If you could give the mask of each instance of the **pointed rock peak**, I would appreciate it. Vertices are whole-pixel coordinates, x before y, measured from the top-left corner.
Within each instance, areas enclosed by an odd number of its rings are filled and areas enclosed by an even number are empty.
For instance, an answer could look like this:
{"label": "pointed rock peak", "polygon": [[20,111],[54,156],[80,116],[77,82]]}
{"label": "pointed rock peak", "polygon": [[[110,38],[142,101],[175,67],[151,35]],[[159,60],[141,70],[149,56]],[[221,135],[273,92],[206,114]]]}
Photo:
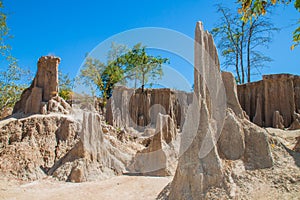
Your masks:
{"label": "pointed rock peak", "polygon": [[203,32],[204,29],[202,21],[198,21],[196,24],[196,30],[202,30]]}

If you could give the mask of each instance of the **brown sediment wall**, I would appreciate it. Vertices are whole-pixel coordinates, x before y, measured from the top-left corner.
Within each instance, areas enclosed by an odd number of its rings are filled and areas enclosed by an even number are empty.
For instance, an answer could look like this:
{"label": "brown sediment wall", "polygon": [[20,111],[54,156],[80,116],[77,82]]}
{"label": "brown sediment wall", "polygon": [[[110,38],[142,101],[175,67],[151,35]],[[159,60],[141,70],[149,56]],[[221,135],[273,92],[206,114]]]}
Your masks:
{"label": "brown sediment wall", "polygon": [[256,82],[238,85],[238,97],[241,105],[249,117],[251,121],[255,123],[260,126],[267,127],[274,127],[273,122],[273,115],[277,110],[283,118],[283,123],[284,127],[288,127],[292,124],[293,120],[294,113],[299,113],[300,109],[300,76],[288,74],[274,74],[272,75],[264,75],[262,80]]}
{"label": "brown sediment wall", "polygon": [[140,89],[136,89],[136,90],[124,87],[115,88],[112,96],[109,100],[106,106],[106,114],[105,118],[108,123],[116,127],[126,127],[141,128],[150,125],[155,125],[158,113],[170,115],[173,120],[178,127],[182,128],[184,122],[185,116],[188,106],[192,101],[192,93],[183,92],[170,89],[166,88],[160,89],[146,89],[143,91]]}

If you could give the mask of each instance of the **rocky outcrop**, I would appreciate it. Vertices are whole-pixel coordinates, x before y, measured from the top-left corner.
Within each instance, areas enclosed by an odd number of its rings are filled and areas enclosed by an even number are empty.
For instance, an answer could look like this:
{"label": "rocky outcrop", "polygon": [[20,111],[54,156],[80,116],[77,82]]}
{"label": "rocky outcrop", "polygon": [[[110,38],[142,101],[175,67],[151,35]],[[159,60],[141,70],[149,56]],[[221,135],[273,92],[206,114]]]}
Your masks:
{"label": "rocky outcrop", "polygon": [[131,161],[133,154],[123,151],[122,145],[118,148],[105,137],[102,131],[100,117],[97,113],[82,113],[80,121],[74,119],[69,116],[61,115],[34,115],[22,119],[5,122],[0,131],[0,173],[6,175],[20,178],[24,180],[36,180],[48,175],[58,178],[60,180],[76,182],[88,181],[107,178],[112,176],[121,174],[126,171],[126,165]]}
{"label": "rocky outcrop", "polygon": [[212,36],[207,32],[203,30],[202,22],[198,22],[196,26],[195,41],[195,67],[194,71],[195,101],[190,105],[186,121],[182,132],[178,165],[175,175],[170,187],[169,199],[204,199],[209,198],[208,193],[216,188],[224,189],[226,198],[238,198],[236,185],[232,176],[233,165],[228,163],[242,162],[244,167],[242,170],[267,168],[273,166],[273,161],[268,141],[268,138],[265,130],[248,121],[240,107],[235,89],[234,77],[226,72],[221,77],[218,57]]}
{"label": "rocky outcrop", "polygon": [[[57,177],[63,173],[69,172],[68,180],[73,182],[92,181],[90,180],[101,179],[106,178],[115,175],[119,175],[125,172],[125,162],[129,162],[126,157],[126,154],[122,155],[122,153],[117,149],[113,147],[106,141],[105,141],[101,126],[100,118],[99,114],[83,112],[83,118],[79,141],[65,156],[52,166],[48,173]],[[59,178],[64,180],[62,177]],[[70,161],[72,162],[70,166]]]}
{"label": "rocky outcrop", "polygon": [[110,124],[116,127],[132,127],[139,130],[143,131],[146,126],[151,126],[155,127],[155,125],[158,113],[167,114],[171,116],[175,123],[178,127],[182,127],[184,122],[187,109],[188,106],[192,100],[192,94],[184,92],[171,90],[166,88],[164,89],[147,89],[143,91],[140,89],[135,90],[124,87],[116,87],[114,91],[112,96],[108,102],[106,108],[106,121]]}
{"label": "rocky outcrop", "polygon": [[8,174],[24,179],[35,180],[45,176],[55,163],[70,151],[79,141],[79,136],[77,132],[77,124],[68,118],[56,116],[35,116],[26,118],[10,122],[1,128],[0,132],[1,148],[0,165],[1,173]]}
{"label": "rocky outcrop", "polygon": [[137,153],[134,159],[132,164],[129,168],[131,173],[144,175],[159,176],[167,176],[174,175],[177,166],[178,152],[178,146],[177,130],[175,125],[172,119],[169,115],[163,115],[159,113],[157,118],[156,127],[154,135],[150,139],[150,141],[147,147]]}
{"label": "rocky outcrop", "polygon": [[[267,127],[281,127],[280,123],[279,115],[281,115],[283,119],[283,127],[288,128],[294,121],[293,117],[294,113],[299,113],[300,109],[300,77],[295,75],[285,74],[275,74],[273,75],[264,75],[263,80],[256,82],[238,85],[238,95],[241,106],[245,110],[251,121],[260,126]],[[276,114],[275,112],[280,112]]]}
{"label": "rocky outcrop", "polygon": [[227,112],[227,116],[226,116],[223,129],[218,142],[218,148],[221,158],[227,159],[230,160],[237,160],[242,158],[244,154],[245,150],[245,136],[243,126],[241,122],[237,118],[237,117],[231,109],[230,108]]}
{"label": "rocky outcrop", "polygon": [[60,62],[60,58],[52,56],[44,56],[39,59],[38,64],[38,69],[35,77],[30,87],[25,90],[24,91],[21,96],[21,99],[16,103],[12,113],[17,113],[19,112],[27,114],[46,114],[52,112],[60,112],[65,114],[69,113],[70,108],[69,104],[64,101],[63,99],[58,96],[58,66]]}
{"label": "rocky outcrop", "polygon": [[227,103],[228,107],[232,109],[236,115],[240,118],[244,118],[244,112],[242,108],[239,103],[239,101],[237,95],[237,87],[233,74],[229,72],[222,72],[222,79],[225,87],[226,93]]}

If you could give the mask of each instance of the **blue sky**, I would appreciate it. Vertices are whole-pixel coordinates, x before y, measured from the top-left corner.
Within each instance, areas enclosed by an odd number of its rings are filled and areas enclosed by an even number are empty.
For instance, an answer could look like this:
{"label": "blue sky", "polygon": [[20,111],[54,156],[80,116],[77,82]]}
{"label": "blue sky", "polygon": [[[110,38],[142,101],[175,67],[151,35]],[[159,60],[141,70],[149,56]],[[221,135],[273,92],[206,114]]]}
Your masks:
{"label": "blue sky", "polygon": [[[86,53],[90,52],[99,44],[111,36],[130,29],[145,27],[160,27],[175,30],[193,38],[195,25],[197,21],[203,21],[206,29],[211,30],[217,21],[219,16],[214,5],[219,2],[225,2],[230,7],[234,6],[235,0],[229,1],[174,0],[114,1],[109,1],[87,0],[83,1],[75,0],[53,0],[49,1],[33,0],[22,1],[18,0],[4,0],[5,11],[8,13],[8,25],[14,38],[9,42],[13,49],[12,53],[19,61],[21,67],[33,69],[31,71],[36,71],[36,62],[40,56],[50,54],[59,56],[62,59],[60,69],[65,73],[70,73],[71,76],[75,76],[84,59]],[[294,8],[293,5],[276,7],[274,14],[271,17],[275,25],[280,28],[286,27],[279,32],[275,34],[269,49],[264,49],[264,53],[272,58],[274,61],[268,65],[271,66],[262,71],[263,74],[274,73],[288,73],[299,74],[300,54],[300,46],[293,51],[290,50],[292,35],[295,26],[289,26],[296,22],[300,15]],[[177,67],[182,63],[179,62]]]}

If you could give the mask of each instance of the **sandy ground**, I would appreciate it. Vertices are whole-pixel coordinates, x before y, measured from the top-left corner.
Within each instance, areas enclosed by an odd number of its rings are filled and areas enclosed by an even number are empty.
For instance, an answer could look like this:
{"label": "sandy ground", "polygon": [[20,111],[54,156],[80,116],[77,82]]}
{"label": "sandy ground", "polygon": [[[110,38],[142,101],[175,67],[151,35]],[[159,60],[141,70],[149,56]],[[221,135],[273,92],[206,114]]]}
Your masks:
{"label": "sandy ground", "polygon": [[29,183],[22,183],[15,180],[9,180],[4,178],[0,179],[0,199],[11,200],[23,200],[27,199],[34,200],[36,199],[41,200],[52,200],[56,199],[61,200],[66,199],[91,200],[89,199],[114,200],[124,199],[129,200],[154,200],[161,191],[172,179],[171,177],[155,177],[133,176],[120,176],[102,181],[79,183],[72,183],[56,181],[50,178]]}

